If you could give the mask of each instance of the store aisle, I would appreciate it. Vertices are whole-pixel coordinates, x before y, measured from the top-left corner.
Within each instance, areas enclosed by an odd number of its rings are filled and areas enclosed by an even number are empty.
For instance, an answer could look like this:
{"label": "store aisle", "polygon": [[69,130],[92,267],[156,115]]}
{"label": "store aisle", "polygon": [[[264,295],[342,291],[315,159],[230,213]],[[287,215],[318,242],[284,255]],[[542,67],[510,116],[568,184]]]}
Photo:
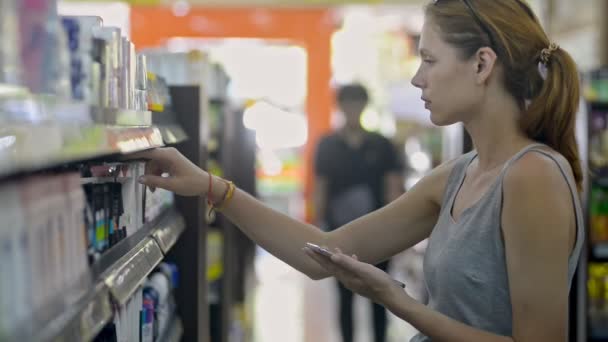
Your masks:
{"label": "store aisle", "polygon": [[[255,265],[257,280],[257,285],[254,291],[254,342],[341,342],[338,328],[337,313],[337,299],[334,279],[328,279],[320,281],[313,281],[266,252],[258,248]],[[355,342],[373,342],[371,320],[370,305],[368,300],[358,296],[355,302],[356,336]],[[391,315],[389,322],[388,342],[399,342],[408,341],[415,333],[415,329]]]}

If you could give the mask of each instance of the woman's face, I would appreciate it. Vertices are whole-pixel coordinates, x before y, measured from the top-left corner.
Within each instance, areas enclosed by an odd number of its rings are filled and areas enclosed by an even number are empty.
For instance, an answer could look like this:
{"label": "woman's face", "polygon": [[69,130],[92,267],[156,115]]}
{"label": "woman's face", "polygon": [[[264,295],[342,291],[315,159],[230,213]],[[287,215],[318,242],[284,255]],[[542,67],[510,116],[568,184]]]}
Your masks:
{"label": "woman's face", "polygon": [[474,58],[465,60],[459,55],[459,51],[451,45],[443,41],[436,26],[427,20],[424,25],[421,33],[419,49],[422,62],[415,76],[412,80],[412,84],[422,90],[422,98],[425,103],[425,107],[431,112],[431,121],[436,125],[443,126],[462,121],[466,122],[475,111],[475,107],[481,100],[481,94],[477,81],[476,63]]}

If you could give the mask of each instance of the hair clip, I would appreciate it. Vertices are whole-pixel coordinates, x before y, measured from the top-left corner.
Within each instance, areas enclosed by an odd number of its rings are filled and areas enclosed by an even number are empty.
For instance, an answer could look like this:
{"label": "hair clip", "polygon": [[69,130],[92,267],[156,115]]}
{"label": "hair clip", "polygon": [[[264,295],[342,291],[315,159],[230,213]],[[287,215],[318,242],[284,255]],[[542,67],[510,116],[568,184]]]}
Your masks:
{"label": "hair clip", "polygon": [[558,44],[552,42],[549,46],[550,47],[542,49],[540,57],[541,62],[545,65],[549,63],[550,59],[551,56],[553,52],[559,49],[559,45],[556,45]]}

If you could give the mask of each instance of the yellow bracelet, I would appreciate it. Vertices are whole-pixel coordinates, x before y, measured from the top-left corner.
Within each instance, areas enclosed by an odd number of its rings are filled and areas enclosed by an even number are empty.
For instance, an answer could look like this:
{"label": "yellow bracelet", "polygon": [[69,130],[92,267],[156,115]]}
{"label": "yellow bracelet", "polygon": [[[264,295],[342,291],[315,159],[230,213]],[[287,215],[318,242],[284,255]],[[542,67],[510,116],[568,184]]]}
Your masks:
{"label": "yellow bracelet", "polygon": [[229,181],[225,181],[227,184],[228,188],[224,196],[224,197],[220,203],[214,206],[215,211],[221,211],[232,199],[234,195],[236,188],[233,182]]}

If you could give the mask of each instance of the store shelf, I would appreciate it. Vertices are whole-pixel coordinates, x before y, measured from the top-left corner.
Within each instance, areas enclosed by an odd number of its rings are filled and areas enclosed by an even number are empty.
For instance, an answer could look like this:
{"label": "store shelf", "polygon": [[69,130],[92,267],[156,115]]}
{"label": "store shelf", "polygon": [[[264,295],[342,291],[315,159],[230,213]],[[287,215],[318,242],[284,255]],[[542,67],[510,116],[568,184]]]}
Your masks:
{"label": "store shelf", "polygon": [[188,137],[184,130],[178,123],[176,115],[173,111],[168,110],[161,112],[152,112],[152,123],[160,129],[163,139],[166,144],[176,144],[185,141]]}
{"label": "store shelf", "polygon": [[125,126],[152,126],[152,113],[149,111],[140,111],[120,109],[99,108],[91,107],[91,113],[93,121],[98,124]]}
{"label": "store shelf", "polygon": [[167,254],[169,251],[175,244],[185,229],[185,222],[182,216],[172,209],[161,222],[160,221],[152,235],[160,247],[164,254]]}
{"label": "store shelf", "polygon": [[119,243],[103,255],[92,267],[94,278],[106,284],[115,300],[121,304],[125,303],[145,280],[146,278],[163,259],[163,252],[165,253],[173,246],[184,229],[183,218],[173,209],[168,209],[155,220],[146,224],[131,236]]}
{"label": "store shelf", "polygon": [[[604,176],[599,176],[591,179],[592,184],[604,187],[608,187],[608,177]],[[605,168],[603,168],[602,167],[603,171],[602,173],[605,173]],[[599,173],[601,171],[595,171]]]}
{"label": "store shelf", "polygon": [[174,144],[182,142],[188,138],[183,129],[173,120],[161,121],[153,124],[153,113],[149,111],[140,111],[92,107],[87,104],[67,101],[48,96],[26,94],[21,96],[0,97],[0,178],[17,173],[35,171],[77,161],[97,158],[115,154],[124,154],[161,146],[165,144]]}
{"label": "store shelf", "polygon": [[28,325],[18,329],[13,336],[6,338],[0,336],[0,340],[12,342],[35,341],[43,342],[50,341],[91,341],[111,319],[113,314],[110,301],[109,290],[104,284],[98,283],[85,295],[79,300],[72,304],[65,303],[61,308],[55,307],[55,312],[47,311],[44,315],[47,317],[34,317],[26,323]]}
{"label": "store shelf", "polygon": [[594,100],[588,102],[591,107],[591,109],[598,110],[608,110],[608,101],[604,101]]}
{"label": "store shelf", "polygon": [[40,125],[5,123],[0,122],[0,178],[22,172],[29,172],[58,166],[73,162],[97,158],[114,154],[125,154],[156,147],[164,146],[160,129],[153,127],[127,127],[96,125],[89,126],[71,125],[39,124]]}
{"label": "store shelf", "polygon": [[608,243],[596,243],[591,247],[592,251],[592,261],[603,262],[608,262]]}
{"label": "store shelf", "polygon": [[[88,274],[85,279],[72,289],[66,291],[66,295],[58,299],[60,303],[53,303],[47,306],[51,309],[39,313],[27,321],[25,326],[16,328],[9,336],[0,336],[0,341],[16,342],[29,341],[91,341],[112,318],[112,307],[110,298],[121,304],[125,303],[161,261],[164,255],[175,243],[185,228],[184,219],[173,209],[169,209],[156,220],[147,224],[130,237],[116,245],[92,266],[92,274]],[[178,341],[183,331],[180,320],[176,320],[167,334],[169,341]],[[69,297],[78,298],[70,301]]]}
{"label": "store shelf", "polygon": [[159,129],[161,133],[163,140],[165,144],[177,144],[182,142],[188,139],[188,137],[182,127],[176,124],[160,124],[156,125]]}
{"label": "store shelf", "polygon": [[108,287],[115,300],[122,305],[126,303],[132,296],[140,285],[142,285],[146,278],[160,262],[163,258],[162,252],[156,241],[149,237],[145,237],[134,249],[130,251],[120,259],[107,271],[102,276],[104,282]]}
{"label": "store shelf", "polygon": [[47,331],[42,330],[40,335],[34,337],[31,341],[89,341],[93,339],[112,318],[112,311],[108,289],[102,284],[97,284],[94,290],[79,303],[66,311],[47,326]]}
{"label": "store shelf", "polygon": [[70,125],[74,124],[85,125],[136,126],[152,126],[152,113],[149,111],[139,111],[116,108],[104,108],[91,106],[86,103],[62,99],[54,96],[25,94],[26,95],[7,97],[0,97],[0,121],[18,124],[49,124]]}

